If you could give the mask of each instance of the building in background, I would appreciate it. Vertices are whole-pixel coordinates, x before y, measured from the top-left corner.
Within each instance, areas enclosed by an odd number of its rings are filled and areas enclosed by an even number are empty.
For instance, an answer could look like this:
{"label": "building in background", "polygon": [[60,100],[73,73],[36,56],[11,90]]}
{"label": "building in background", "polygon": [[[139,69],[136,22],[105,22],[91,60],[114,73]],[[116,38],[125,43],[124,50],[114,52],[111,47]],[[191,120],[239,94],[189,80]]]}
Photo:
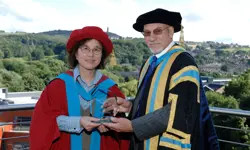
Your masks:
{"label": "building in background", "polygon": [[[22,110],[6,111],[7,106],[16,106],[21,104],[25,104],[27,105],[32,104],[34,105],[37,101],[40,96],[41,92],[40,91],[30,92],[8,92],[8,88],[0,88],[0,108],[3,110],[0,110],[0,149],[3,150],[22,150],[29,149],[29,138],[28,140],[29,132],[29,128],[33,110]],[[17,105],[12,105],[15,104]]]}

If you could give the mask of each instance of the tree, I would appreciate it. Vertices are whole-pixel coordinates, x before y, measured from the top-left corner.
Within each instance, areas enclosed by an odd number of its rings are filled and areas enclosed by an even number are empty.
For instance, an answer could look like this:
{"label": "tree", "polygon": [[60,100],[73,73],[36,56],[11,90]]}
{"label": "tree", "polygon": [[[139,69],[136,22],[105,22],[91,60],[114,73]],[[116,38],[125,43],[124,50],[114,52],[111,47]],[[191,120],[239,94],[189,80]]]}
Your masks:
{"label": "tree", "polygon": [[134,79],[134,80],[129,81],[124,83],[119,84],[119,86],[124,93],[127,97],[135,97],[137,92],[137,85],[138,81]]}
{"label": "tree", "polygon": [[228,66],[226,65],[222,65],[221,68],[221,70],[227,72],[228,70]]}
{"label": "tree", "polygon": [[8,71],[4,69],[0,69],[0,74],[2,78],[0,79],[0,83],[4,84],[8,89],[11,92],[19,92],[24,90],[23,82],[21,76],[18,74],[12,71]]}
{"label": "tree", "polygon": [[4,54],[0,49],[0,59],[4,58]]}
{"label": "tree", "polygon": [[0,60],[0,69],[4,69],[3,61]]}
{"label": "tree", "polygon": [[27,72],[28,67],[24,62],[13,58],[11,59],[7,59],[3,60],[3,65],[5,69],[9,71],[13,71],[19,74],[21,74],[25,72],[26,70]]}
{"label": "tree", "polygon": [[127,72],[132,71],[136,71],[136,67],[134,67],[131,65],[126,65],[122,67],[125,69],[123,70]]}
{"label": "tree", "polygon": [[[250,68],[248,71],[235,78],[230,82],[229,83],[225,88],[224,93],[226,95],[230,95],[237,99],[237,100],[240,104],[240,107],[241,109],[250,110],[250,76]],[[249,127],[250,125],[250,119],[247,119],[246,123]]]}
{"label": "tree", "polygon": [[41,61],[43,62],[49,66],[49,70],[50,70],[52,76],[55,77],[59,74],[65,71],[66,71],[65,63],[64,62],[60,60],[54,59],[49,58],[49,59]]}
{"label": "tree", "polygon": [[27,60],[30,61],[32,60],[32,57],[30,53],[27,53]]}
{"label": "tree", "polygon": [[250,94],[246,93],[244,93],[241,95],[240,104],[240,108],[244,110],[249,110],[250,108]]}
{"label": "tree", "polygon": [[118,64],[117,63],[116,57],[114,51],[113,51],[109,57],[109,62],[110,66],[114,66]]}
{"label": "tree", "polygon": [[123,67],[119,65],[116,65],[112,66],[112,71],[123,71]]}
{"label": "tree", "polygon": [[45,56],[49,56],[54,55],[54,53],[52,49],[47,47],[48,46],[44,46],[44,54]]}
{"label": "tree", "polygon": [[39,77],[32,75],[34,74],[29,73],[25,73],[22,77],[24,84],[24,91],[38,91],[36,90],[41,91],[45,86],[44,82],[43,80],[38,78]]}
{"label": "tree", "polygon": [[214,72],[211,74],[213,78],[220,78],[221,77],[220,73],[216,72]]}
{"label": "tree", "polygon": [[53,51],[54,51],[54,54],[58,55],[59,54],[63,51],[66,51],[66,48],[64,43],[60,43],[58,44],[57,44]]}
{"label": "tree", "polygon": [[4,58],[9,58],[13,56],[13,55],[9,48],[5,48],[4,50],[3,48]]}
{"label": "tree", "polygon": [[66,51],[62,51],[58,56],[57,58],[65,63],[67,63],[68,60],[67,59],[68,54],[67,56]]}
{"label": "tree", "polygon": [[25,47],[20,44],[19,44],[15,46],[15,50],[13,51],[13,55],[16,57],[23,57],[27,56],[28,51],[26,49],[26,47]]}
{"label": "tree", "polygon": [[[206,93],[210,106],[212,106],[226,108],[238,109],[239,108],[239,104],[235,98],[231,96],[227,97],[215,92],[210,92],[210,91]],[[224,115],[220,115],[214,114],[216,115],[213,115],[214,124],[221,126],[227,126],[235,128],[246,129],[247,127],[246,122],[246,118],[241,117],[237,117]],[[218,135],[220,139],[237,142],[247,142],[248,139],[249,141],[250,136],[241,131],[236,131],[218,128],[216,128],[217,135]],[[235,145],[226,144],[224,143],[220,143],[220,148],[223,149],[227,150],[228,149],[242,150],[244,149],[234,147]]]}
{"label": "tree", "polygon": [[42,60],[40,59],[44,58],[44,54],[42,50],[38,49],[34,50],[31,54],[33,60]]}
{"label": "tree", "polygon": [[47,84],[50,80],[54,78],[56,76],[53,76],[48,65],[42,62],[36,61],[32,61],[28,63],[30,64],[30,69],[29,71],[33,73],[31,74],[33,74],[44,81],[45,84]]}
{"label": "tree", "polygon": [[118,84],[119,84],[120,77],[116,75],[109,71],[105,70],[101,70],[101,72],[113,80]]}
{"label": "tree", "polygon": [[246,95],[250,95],[250,68],[248,71],[241,75],[235,78],[230,82],[228,84],[225,88],[224,94],[227,96],[232,96],[238,100],[240,102],[242,97],[249,97]]}

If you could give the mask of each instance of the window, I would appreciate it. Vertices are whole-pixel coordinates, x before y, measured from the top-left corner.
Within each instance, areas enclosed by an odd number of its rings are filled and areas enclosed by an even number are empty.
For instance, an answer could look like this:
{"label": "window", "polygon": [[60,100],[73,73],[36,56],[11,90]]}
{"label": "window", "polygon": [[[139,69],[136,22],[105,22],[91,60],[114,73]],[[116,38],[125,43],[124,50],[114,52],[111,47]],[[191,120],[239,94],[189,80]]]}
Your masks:
{"label": "window", "polygon": [[30,144],[26,143],[17,142],[13,144],[13,150],[29,150],[29,145]]}
{"label": "window", "polygon": [[32,117],[27,117],[17,116],[19,117],[15,117],[14,121],[15,125],[14,126],[14,130],[19,131],[29,131],[30,124],[31,118]]}

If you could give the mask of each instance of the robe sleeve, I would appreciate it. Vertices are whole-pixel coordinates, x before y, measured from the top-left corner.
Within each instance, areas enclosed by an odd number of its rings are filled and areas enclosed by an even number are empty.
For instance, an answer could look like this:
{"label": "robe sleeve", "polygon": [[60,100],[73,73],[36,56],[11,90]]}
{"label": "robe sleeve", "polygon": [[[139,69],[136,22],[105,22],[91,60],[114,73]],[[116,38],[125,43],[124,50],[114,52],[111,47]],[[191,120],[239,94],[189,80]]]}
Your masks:
{"label": "robe sleeve", "polygon": [[30,149],[33,150],[49,150],[52,145],[53,142],[59,138],[61,133],[60,133],[56,120],[57,116],[62,115],[68,115],[67,110],[67,103],[66,98],[65,85],[63,81],[59,79],[55,79],[46,86],[41,95],[40,98],[37,103],[34,110],[31,122],[30,131]]}
{"label": "robe sleeve", "polygon": [[116,95],[118,97],[125,98],[125,96],[118,87],[119,86],[116,85],[112,86],[109,90],[108,95],[108,99],[110,97],[114,97]]}

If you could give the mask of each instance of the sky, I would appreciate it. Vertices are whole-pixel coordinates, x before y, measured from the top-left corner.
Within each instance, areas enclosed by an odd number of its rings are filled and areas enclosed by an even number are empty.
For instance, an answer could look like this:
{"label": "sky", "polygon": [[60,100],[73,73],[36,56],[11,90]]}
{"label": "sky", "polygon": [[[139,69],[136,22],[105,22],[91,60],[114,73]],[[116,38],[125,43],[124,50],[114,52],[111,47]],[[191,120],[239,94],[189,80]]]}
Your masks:
{"label": "sky", "polygon": [[[199,42],[206,41],[213,41],[227,43],[235,43],[243,45],[250,45],[250,7],[250,0],[0,0],[0,30],[4,30],[6,32],[12,32],[21,31],[34,33],[53,30],[72,30],[81,28],[85,26],[100,26],[105,32],[109,26],[109,31],[124,37],[143,37],[142,34],[134,30],[132,26],[138,16],[146,12],[159,8],[180,12],[182,16],[182,24],[184,27],[184,37],[186,41],[195,41]],[[179,40],[179,33],[175,33],[174,40]]]}

